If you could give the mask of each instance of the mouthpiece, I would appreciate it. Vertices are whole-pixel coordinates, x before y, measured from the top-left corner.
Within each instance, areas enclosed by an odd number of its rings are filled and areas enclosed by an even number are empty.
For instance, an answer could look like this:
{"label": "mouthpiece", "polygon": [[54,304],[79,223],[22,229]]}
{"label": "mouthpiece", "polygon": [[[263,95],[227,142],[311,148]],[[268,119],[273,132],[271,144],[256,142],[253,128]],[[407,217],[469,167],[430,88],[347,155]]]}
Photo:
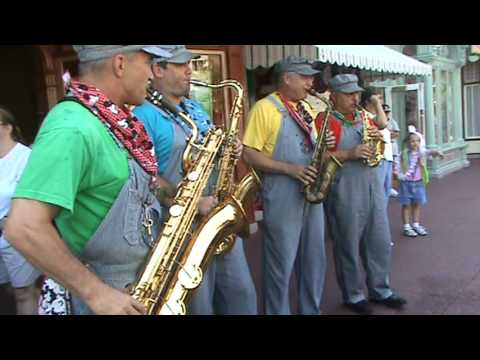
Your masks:
{"label": "mouthpiece", "polygon": [[194,85],[199,86],[208,87],[208,84],[202,81],[192,79],[190,82],[193,86]]}

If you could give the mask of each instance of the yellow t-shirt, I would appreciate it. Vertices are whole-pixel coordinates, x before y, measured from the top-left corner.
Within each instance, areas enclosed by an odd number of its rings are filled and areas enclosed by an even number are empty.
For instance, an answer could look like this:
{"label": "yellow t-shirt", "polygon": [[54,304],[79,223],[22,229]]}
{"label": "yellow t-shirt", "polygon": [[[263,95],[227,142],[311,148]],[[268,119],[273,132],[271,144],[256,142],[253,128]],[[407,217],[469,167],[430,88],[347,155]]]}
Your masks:
{"label": "yellow t-shirt", "polygon": [[[247,126],[245,132],[243,141],[244,145],[255,149],[272,158],[281,125],[282,117],[280,112],[269,98],[264,98],[256,103],[249,113]],[[312,116],[315,120],[316,115],[308,102],[303,101],[306,109]],[[314,133],[315,138],[316,136],[316,130],[312,123],[312,130]],[[298,104],[295,102],[289,102],[295,108]],[[281,103],[279,97],[275,94],[276,99]]]}

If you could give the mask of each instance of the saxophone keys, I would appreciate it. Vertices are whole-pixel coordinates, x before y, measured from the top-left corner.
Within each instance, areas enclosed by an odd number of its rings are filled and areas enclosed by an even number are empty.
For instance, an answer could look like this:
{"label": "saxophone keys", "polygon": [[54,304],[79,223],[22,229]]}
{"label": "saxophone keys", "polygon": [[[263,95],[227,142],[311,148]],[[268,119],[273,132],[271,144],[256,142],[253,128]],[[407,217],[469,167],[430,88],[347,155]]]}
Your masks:
{"label": "saxophone keys", "polygon": [[177,204],[175,205],[173,205],[169,210],[170,215],[173,217],[179,217],[183,212],[183,207]]}
{"label": "saxophone keys", "polygon": [[184,302],[180,300],[177,300],[179,301],[165,303],[162,307],[158,315],[168,315],[181,316],[186,315],[187,311],[186,310],[186,306]]}
{"label": "saxophone keys", "polygon": [[187,177],[188,180],[192,182],[197,181],[199,177],[200,176],[198,172],[194,171],[190,173],[189,173]]}
{"label": "saxophone keys", "polygon": [[183,288],[190,290],[196,289],[201,283],[203,278],[203,272],[201,268],[196,265],[186,267],[181,267],[178,277],[179,281]]}

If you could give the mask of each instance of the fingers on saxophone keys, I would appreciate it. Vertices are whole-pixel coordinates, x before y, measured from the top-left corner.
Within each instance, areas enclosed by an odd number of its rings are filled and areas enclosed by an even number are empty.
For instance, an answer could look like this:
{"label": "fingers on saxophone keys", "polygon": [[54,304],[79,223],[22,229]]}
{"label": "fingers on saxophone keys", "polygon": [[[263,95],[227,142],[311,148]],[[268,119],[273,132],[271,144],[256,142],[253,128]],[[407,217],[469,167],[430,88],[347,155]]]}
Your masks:
{"label": "fingers on saxophone keys", "polygon": [[316,169],[310,166],[306,168],[305,167],[303,177],[303,182],[307,185],[312,183],[315,182],[318,173],[317,173]]}
{"label": "fingers on saxophone keys", "polygon": [[305,173],[306,173],[314,177],[316,177],[318,174],[318,172],[316,168],[310,165],[305,168]]}

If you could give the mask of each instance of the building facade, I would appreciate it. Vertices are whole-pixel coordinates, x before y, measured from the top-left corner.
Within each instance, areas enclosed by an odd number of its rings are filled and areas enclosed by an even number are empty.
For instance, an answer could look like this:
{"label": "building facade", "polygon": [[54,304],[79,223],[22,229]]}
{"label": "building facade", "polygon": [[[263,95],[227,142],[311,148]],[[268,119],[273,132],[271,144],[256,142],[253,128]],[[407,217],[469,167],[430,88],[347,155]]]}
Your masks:
{"label": "building facade", "polygon": [[[348,67],[361,77],[364,85],[373,85],[383,90],[386,102],[392,106],[393,114],[400,124],[404,137],[408,123],[415,123],[420,131],[424,133],[429,148],[441,150],[445,153],[445,160],[436,159],[430,164],[433,177],[440,177],[469,165],[467,155],[480,154],[480,62],[467,62],[472,51],[468,45],[387,45],[391,49],[431,65],[433,70],[431,76],[419,76],[362,70],[362,65]],[[67,71],[76,77],[77,57],[70,45],[37,45],[33,46],[0,46],[0,63],[2,67],[0,96],[2,104],[11,109],[18,118],[28,143],[32,143],[45,115],[64,95],[63,74]],[[290,55],[304,56],[317,63],[323,71],[323,83],[337,70],[334,64],[321,63],[318,48],[314,45],[189,45],[191,50],[203,56],[193,64],[195,78],[212,83],[229,78],[238,80],[244,85],[248,101],[245,102],[245,114],[254,102],[272,90],[271,78],[272,66],[275,62]],[[228,126],[227,112],[234,95],[227,91],[213,91],[193,88],[192,95],[204,105],[219,126]],[[241,132],[245,126],[242,121]]]}
{"label": "building facade", "polygon": [[[480,153],[480,106],[480,68],[471,69],[471,65],[467,63],[468,45],[386,45],[390,49],[431,66],[431,72],[410,70],[408,61],[398,58],[399,66],[389,66],[388,61],[381,55],[391,56],[388,52],[382,51],[381,46],[359,45],[246,45],[245,55],[251,96],[250,103],[260,98],[272,88],[264,78],[271,77],[272,65],[286,53],[303,56],[319,63],[318,68],[324,71],[320,82],[325,83],[334,74],[344,72],[352,72],[358,75],[363,86],[374,86],[383,92],[385,100],[392,108],[393,115],[401,127],[402,139],[407,135],[408,125],[415,125],[425,136],[428,148],[442,151],[445,155],[445,159],[433,159],[429,165],[432,177],[440,177],[470,165],[466,155],[473,153]],[[371,58],[371,54],[378,51],[378,58]],[[336,47],[343,50],[334,54]]]}
{"label": "building facade", "polygon": [[472,45],[468,50],[467,62],[463,68],[462,74],[463,96],[463,114],[464,118],[463,125],[465,141],[468,145],[467,152],[470,157],[480,157],[480,45]]}
{"label": "building facade", "polygon": [[[68,71],[73,78],[77,75],[78,59],[71,45],[35,45],[33,46],[0,46],[0,63],[2,71],[0,73],[0,94],[1,104],[9,108],[17,117],[28,143],[32,143],[44,118],[48,112],[65,94],[63,75]],[[238,45],[193,45],[188,47],[194,52],[199,53],[202,57],[194,62],[194,76],[202,80],[214,83],[231,77],[241,82],[246,88],[246,77],[242,54],[243,48]],[[228,121],[224,114],[230,103],[233,95],[226,91],[222,92],[210,92],[206,94],[197,89],[194,93],[212,115],[218,125],[225,125]]]}

